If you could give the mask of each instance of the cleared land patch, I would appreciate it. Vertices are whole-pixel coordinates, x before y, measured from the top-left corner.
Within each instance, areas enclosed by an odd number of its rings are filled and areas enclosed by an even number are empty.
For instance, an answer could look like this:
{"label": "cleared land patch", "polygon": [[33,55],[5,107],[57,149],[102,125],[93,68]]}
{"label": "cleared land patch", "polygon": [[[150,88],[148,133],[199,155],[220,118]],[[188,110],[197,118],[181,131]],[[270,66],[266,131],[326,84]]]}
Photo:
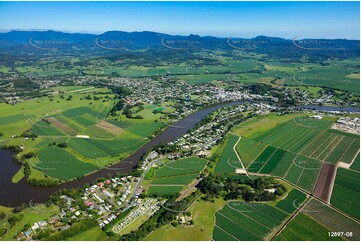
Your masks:
{"label": "cleared land patch", "polygon": [[117,135],[121,134],[123,131],[123,129],[118,127],[118,126],[115,125],[103,120],[104,121],[99,122],[96,126],[107,131],[108,132],[113,133],[111,134]]}

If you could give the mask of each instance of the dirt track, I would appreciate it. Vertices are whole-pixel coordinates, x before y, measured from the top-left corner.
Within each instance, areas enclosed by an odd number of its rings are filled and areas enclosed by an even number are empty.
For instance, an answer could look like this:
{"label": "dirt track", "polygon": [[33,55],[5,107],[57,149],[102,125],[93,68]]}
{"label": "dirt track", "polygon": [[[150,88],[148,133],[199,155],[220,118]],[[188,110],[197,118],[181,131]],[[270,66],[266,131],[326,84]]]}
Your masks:
{"label": "dirt track", "polygon": [[318,178],[316,184],[314,191],[314,195],[320,198],[326,202],[329,202],[330,194],[330,190],[332,186],[333,178],[335,174],[336,169],[335,165],[326,163],[324,163],[322,167]]}

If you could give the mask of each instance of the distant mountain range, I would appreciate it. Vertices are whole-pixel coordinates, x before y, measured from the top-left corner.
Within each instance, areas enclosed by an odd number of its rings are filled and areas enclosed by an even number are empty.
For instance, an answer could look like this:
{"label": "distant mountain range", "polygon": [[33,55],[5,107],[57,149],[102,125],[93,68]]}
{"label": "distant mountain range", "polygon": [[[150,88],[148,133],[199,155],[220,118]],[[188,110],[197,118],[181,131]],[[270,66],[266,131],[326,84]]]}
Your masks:
{"label": "distant mountain range", "polygon": [[355,58],[359,57],[360,49],[360,40],[332,39],[286,39],[274,37],[259,36],[250,39],[242,38],[223,38],[208,36],[188,35],[190,36],[171,35],[147,31],[137,32],[111,31],[100,34],[67,33],[55,31],[11,31],[6,33],[0,33],[0,53],[12,54],[32,52],[41,54],[47,51],[68,52],[74,53],[92,51],[113,51],[111,52],[142,50],[147,49],[164,50],[168,49],[173,51],[182,50],[196,51],[199,50],[230,50],[249,51],[262,54],[266,54],[272,57],[294,58],[306,55],[312,58]]}

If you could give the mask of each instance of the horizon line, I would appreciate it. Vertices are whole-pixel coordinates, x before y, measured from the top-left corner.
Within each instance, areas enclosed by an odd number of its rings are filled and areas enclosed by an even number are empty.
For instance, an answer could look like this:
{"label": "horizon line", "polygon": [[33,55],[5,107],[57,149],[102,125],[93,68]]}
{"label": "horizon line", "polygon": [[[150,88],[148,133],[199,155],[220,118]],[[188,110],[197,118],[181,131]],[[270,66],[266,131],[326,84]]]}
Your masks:
{"label": "horizon line", "polygon": [[[139,30],[133,31],[117,30],[95,31],[72,31],[66,30],[46,29],[0,29],[0,34],[4,34],[9,33],[15,31],[32,32],[30,31],[44,32],[49,31],[65,33],[70,34],[81,34],[100,35],[104,34],[108,32],[116,32],[135,33],[150,32],[154,33],[170,35],[175,36],[185,36],[196,35],[202,37],[207,37],[226,38],[224,39],[230,38],[234,38],[251,39],[262,36],[272,38],[279,38],[287,40],[292,40],[296,38],[298,38],[298,36],[294,36],[290,38],[281,37],[277,36],[271,36],[263,35],[261,34],[254,37],[249,38],[237,36],[228,36],[206,35],[201,35],[192,33],[190,34],[173,34],[165,33],[149,30]],[[349,40],[360,41],[360,39],[351,39],[339,37],[340,38],[328,38],[322,37],[318,38],[310,37],[299,38],[301,39],[317,39],[338,40]]]}

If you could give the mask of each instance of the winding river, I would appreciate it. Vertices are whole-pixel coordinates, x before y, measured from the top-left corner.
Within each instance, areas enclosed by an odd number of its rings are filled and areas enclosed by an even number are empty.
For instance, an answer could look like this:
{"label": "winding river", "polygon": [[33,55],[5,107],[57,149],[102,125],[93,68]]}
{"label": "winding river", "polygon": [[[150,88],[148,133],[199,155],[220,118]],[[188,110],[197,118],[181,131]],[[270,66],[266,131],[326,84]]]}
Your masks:
{"label": "winding river", "polygon": [[[28,203],[31,201],[37,203],[44,203],[51,194],[59,190],[80,187],[88,183],[91,183],[98,178],[105,177],[109,174],[113,175],[118,172],[124,173],[128,173],[132,171],[136,165],[141,159],[144,153],[156,146],[160,144],[172,141],[185,134],[201,120],[210,113],[222,107],[238,105],[244,103],[244,101],[239,101],[237,102],[225,103],[206,108],[202,110],[193,113],[183,119],[176,122],[168,127],[160,134],[139,149],[123,161],[115,164],[111,166],[88,175],[81,179],[72,181],[59,185],[51,187],[34,187],[27,184],[25,179],[21,179],[18,183],[13,183],[12,178],[21,167],[12,161],[13,153],[8,151],[0,150],[0,205],[12,207],[17,206],[23,203]],[[327,111],[338,111],[359,112],[360,108],[327,107]],[[295,108],[310,109],[316,109],[325,111],[323,106],[302,106]]]}

